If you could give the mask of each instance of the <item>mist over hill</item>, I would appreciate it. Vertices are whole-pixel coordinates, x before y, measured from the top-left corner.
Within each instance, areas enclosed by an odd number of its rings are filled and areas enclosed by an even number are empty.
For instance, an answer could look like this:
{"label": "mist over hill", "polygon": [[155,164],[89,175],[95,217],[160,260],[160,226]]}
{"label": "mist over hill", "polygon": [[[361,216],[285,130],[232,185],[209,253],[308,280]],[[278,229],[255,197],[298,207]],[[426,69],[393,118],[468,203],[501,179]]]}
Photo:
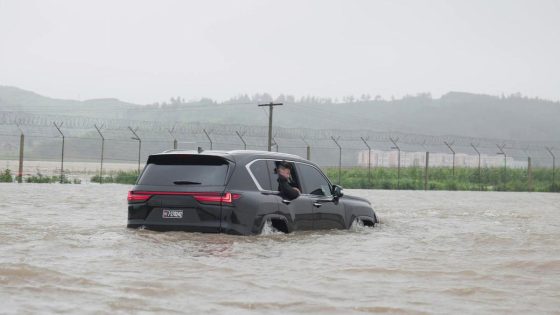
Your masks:
{"label": "mist over hill", "polygon": [[360,129],[433,135],[452,135],[534,141],[560,141],[560,103],[536,98],[528,98],[518,94],[507,96],[495,96],[456,92],[450,92],[439,98],[432,98],[428,93],[388,100],[363,94],[360,98],[347,97],[342,100],[313,97],[296,98],[288,95],[273,97],[267,94],[241,95],[221,103],[207,98],[195,101],[186,101],[178,97],[166,102],[147,105],[132,104],[111,98],[81,101],[73,100],[54,99],[14,87],[0,86],[0,114],[13,114],[55,115],[110,119],[121,119],[189,123],[217,123],[264,126],[269,122],[266,109],[255,105],[272,101],[284,102],[284,106],[276,107],[274,113],[274,126],[290,128],[333,129]]}

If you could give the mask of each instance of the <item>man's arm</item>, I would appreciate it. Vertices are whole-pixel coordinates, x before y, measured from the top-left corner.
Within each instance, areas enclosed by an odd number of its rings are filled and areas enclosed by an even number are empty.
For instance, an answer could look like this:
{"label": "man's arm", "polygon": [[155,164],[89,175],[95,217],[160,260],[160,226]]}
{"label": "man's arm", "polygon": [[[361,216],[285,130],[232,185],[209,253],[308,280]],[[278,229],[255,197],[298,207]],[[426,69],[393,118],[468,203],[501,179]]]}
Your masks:
{"label": "man's arm", "polygon": [[289,185],[288,180],[284,177],[280,176],[278,177],[279,189],[280,193],[282,197],[291,200],[296,199],[300,194],[298,190]]}

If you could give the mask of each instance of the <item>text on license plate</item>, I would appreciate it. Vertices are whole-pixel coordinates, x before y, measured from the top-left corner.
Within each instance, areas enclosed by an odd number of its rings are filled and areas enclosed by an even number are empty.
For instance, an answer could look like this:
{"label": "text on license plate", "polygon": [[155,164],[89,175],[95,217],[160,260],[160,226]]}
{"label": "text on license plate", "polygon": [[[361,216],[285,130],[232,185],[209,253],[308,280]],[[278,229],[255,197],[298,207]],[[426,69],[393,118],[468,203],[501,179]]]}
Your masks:
{"label": "text on license plate", "polygon": [[162,218],[183,218],[183,210],[170,210],[164,209],[162,213]]}

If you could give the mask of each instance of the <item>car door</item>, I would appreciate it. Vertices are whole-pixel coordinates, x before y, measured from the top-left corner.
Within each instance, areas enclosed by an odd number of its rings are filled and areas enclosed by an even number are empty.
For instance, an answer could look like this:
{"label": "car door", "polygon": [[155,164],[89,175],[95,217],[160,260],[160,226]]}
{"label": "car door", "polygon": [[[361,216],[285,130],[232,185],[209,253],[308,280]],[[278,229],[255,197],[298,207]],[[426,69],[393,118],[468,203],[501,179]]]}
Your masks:
{"label": "car door", "polygon": [[313,216],[313,229],[343,229],[346,227],[345,222],[345,212],[343,204],[333,197],[332,192],[332,186],[324,174],[313,165],[302,163],[297,164],[299,177],[302,185],[302,196],[306,197],[311,201]]}
{"label": "car door", "polygon": [[269,174],[268,164],[267,160],[256,160],[248,164],[249,173],[255,182],[259,191],[257,192],[244,192],[248,195],[255,194],[253,200],[258,200],[258,202],[253,206],[259,208],[256,212],[256,216],[263,216],[269,214],[278,212],[278,198],[273,193],[274,188],[273,188]]}
{"label": "car door", "polygon": [[[312,201],[310,197],[305,195],[301,195],[297,198],[292,200],[288,200],[279,195],[277,179],[278,175],[276,172],[277,163],[281,161],[269,160],[268,163],[268,167],[270,171],[270,176],[272,183],[272,187],[277,194],[275,196],[278,203],[279,211],[284,214],[287,214],[291,219],[294,230],[312,230],[314,221]],[[292,167],[292,175],[297,178],[297,174],[294,173],[296,169],[294,163],[291,163]]]}

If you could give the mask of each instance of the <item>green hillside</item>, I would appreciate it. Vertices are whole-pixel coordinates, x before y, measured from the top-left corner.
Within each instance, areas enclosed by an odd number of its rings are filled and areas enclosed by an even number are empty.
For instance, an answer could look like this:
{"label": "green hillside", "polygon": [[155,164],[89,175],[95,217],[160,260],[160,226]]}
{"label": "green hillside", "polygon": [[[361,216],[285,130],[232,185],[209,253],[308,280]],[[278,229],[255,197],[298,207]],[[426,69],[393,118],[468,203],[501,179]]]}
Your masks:
{"label": "green hillside", "polygon": [[[401,99],[387,100],[362,96],[359,100],[349,97],[341,101],[311,97],[296,99],[291,96],[280,96],[275,99],[285,102],[284,106],[275,109],[275,126],[290,128],[337,129],[357,129],[438,135],[450,135],[535,141],[560,141],[560,102],[556,102],[524,97],[520,95],[500,96],[479,95],[470,93],[450,92],[439,98],[433,98],[428,94],[405,97]],[[199,101],[186,102],[180,98],[172,98],[169,102],[147,105],[136,105],[109,98],[83,101],[54,99],[13,87],[0,86],[0,107],[3,112],[14,111],[36,114],[65,115],[112,119],[119,118],[134,120],[141,120],[178,122],[217,123],[251,125],[266,125],[268,122],[266,110],[255,106],[259,103],[265,103],[273,99],[267,94],[235,97],[228,101],[219,103],[209,99],[203,99]]]}

